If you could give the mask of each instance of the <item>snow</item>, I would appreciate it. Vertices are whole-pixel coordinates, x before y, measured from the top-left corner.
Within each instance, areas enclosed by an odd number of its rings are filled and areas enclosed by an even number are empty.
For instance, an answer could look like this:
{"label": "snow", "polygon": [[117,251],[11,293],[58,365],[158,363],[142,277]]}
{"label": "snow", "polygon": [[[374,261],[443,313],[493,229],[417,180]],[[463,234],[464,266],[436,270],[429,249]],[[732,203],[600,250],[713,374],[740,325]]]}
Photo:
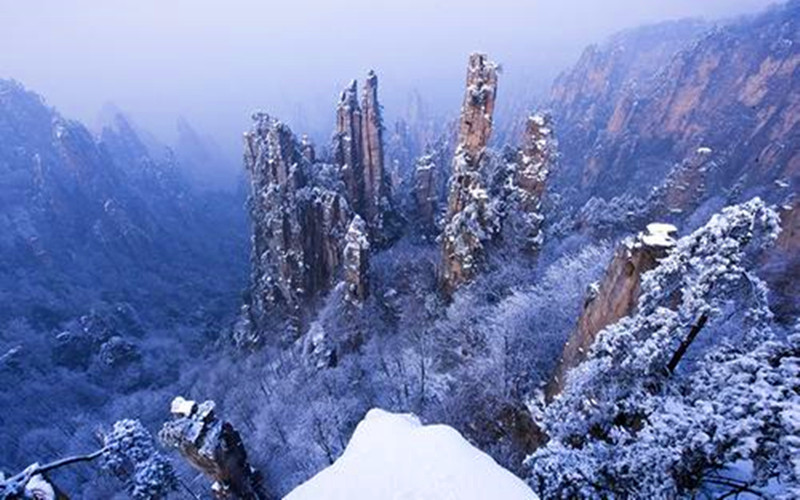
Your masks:
{"label": "snow", "polygon": [[490,457],[472,446],[453,428],[443,425],[424,425],[412,414],[394,414],[378,409],[372,409],[358,425],[344,453],[335,463],[292,491],[284,500],[349,499],[467,500],[473,499],[536,500],[536,496],[523,481],[501,467]]}
{"label": "snow", "polygon": [[671,235],[677,231],[676,227],[672,225],[663,223],[652,223],[647,225],[647,233],[642,237],[642,241],[648,246],[665,247],[671,247],[675,245],[675,241]]}

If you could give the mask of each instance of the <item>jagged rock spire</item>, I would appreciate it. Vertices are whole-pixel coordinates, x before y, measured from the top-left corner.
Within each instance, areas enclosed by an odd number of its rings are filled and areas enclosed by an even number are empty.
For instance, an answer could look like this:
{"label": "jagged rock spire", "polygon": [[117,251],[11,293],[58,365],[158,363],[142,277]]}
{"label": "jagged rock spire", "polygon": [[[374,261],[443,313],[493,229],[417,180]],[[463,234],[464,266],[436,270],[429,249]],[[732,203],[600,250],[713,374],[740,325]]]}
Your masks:
{"label": "jagged rock spire", "polygon": [[534,256],[541,247],[542,241],[541,227],[543,220],[541,205],[548,177],[557,155],[556,142],[553,136],[550,117],[546,115],[535,114],[528,117],[522,146],[518,151],[510,186],[509,202],[506,210],[515,211],[503,225],[516,225],[511,232],[518,240],[520,250]]}
{"label": "jagged rock spire", "polygon": [[459,134],[459,145],[464,148],[475,165],[480,154],[486,146],[491,135],[497,88],[497,65],[489,60],[485,54],[473,53],[469,58],[466,82],[466,91],[461,111]]}
{"label": "jagged rock spire", "polygon": [[248,201],[253,225],[250,298],[246,306],[247,328],[242,328],[242,343],[249,344],[260,340],[256,332],[263,329],[266,321],[273,321],[283,316],[294,321],[301,317],[303,301],[331,286],[341,264],[342,240],[352,213],[342,192],[323,183],[317,178],[309,158],[308,146],[299,143],[288,127],[264,114],[257,114],[252,131],[245,134],[245,148],[244,161],[251,178],[251,193]]}
{"label": "jagged rock spire", "polygon": [[389,192],[384,162],[383,126],[380,105],[377,98],[378,80],[375,72],[370,70],[364,85],[362,100],[362,159],[364,180],[363,181],[364,190],[363,207],[364,215],[370,227],[379,232],[383,226],[383,209],[388,200]]}
{"label": "jagged rock spire", "polygon": [[363,180],[364,173],[362,140],[363,136],[362,125],[362,115],[357,96],[357,83],[355,79],[342,91],[337,108],[337,125],[334,140],[334,160],[340,167],[348,199],[353,209],[358,213],[363,213],[363,193],[364,189]]}
{"label": "jagged rock spire", "polygon": [[434,232],[436,227],[436,220],[439,202],[437,181],[436,176],[436,163],[432,154],[426,154],[417,159],[415,171],[415,185],[414,189],[415,205],[421,232],[425,234]]}
{"label": "jagged rock spire", "polygon": [[362,216],[373,239],[380,241],[383,237],[383,216],[389,208],[389,185],[385,170],[382,116],[377,94],[378,80],[374,72],[370,71],[365,82],[360,106],[357,93],[357,83],[354,79],[342,93],[337,109],[337,127],[334,137],[334,161],[339,165],[346,188],[348,200],[355,212]]}
{"label": "jagged rock spire", "polygon": [[364,221],[359,215],[355,215],[349,226],[345,239],[344,256],[343,254],[344,279],[346,286],[346,300],[352,304],[360,304],[366,299],[368,292],[369,251],[370,245],[367,238],[367,227]]}
{"label": "jagged rock spire", "polygon": [[459,132],[459,142],[453,162],[453,169],[449,185],[448,206],[442,238],[443,255],[442,276],[442,290],[449,296],[457,287],[473,278],[483,257],[483,241],[487,240],[495,230],[490,199],[484,185],[480,171],[481,158],[490,136],[497,84],[497,66],[484,55],[475,53],[469,57],[465,96],[461,112]]}

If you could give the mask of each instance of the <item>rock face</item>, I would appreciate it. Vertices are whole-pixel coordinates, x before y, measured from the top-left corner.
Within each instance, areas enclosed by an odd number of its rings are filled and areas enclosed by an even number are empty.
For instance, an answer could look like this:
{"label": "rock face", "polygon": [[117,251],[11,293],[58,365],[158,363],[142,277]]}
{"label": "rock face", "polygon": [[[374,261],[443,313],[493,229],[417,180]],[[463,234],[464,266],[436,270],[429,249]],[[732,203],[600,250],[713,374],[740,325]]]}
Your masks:
{"label": "rock face", "polygon": [[365,300],[368,292],[369,246],[366,224],[360,216],[354,215],[345,237],[344,258],[344,279],[346,286],[346,300],[352,304],[360,304]]}
{"label": "rock face", "polygon": [[363,203],[364,214],[371,227],[379,231],[382,227],[382,212],[389,199],[388,180],[385,173],[384,162],[383,127],[381,111],[377,96],[378,86],[378,79],[374,72],[370,71],[365,82],[362,99],[362,146],[363,150],[362,154],[364,170],[364,186]]}
{"label": "rock face", "polygon": [[617,249],[600,284],[592,286],[576,328],[565,345],[559,364],[546,389],[546,397],[551,400],[560,393],[564,386],[568,371],[581,363],[588,355],[590,349],[600,331],[624,317],[628,316],[634,312],[639,298],[642,275],[657,266],[659,261],[675,243],[670,234],[675,231],[675,227],[665,224],[649,224],[646,233],[624,240]]}
{"label": "rock face", "polygon": [[362,116],[357,97],[357,83],[354,79],[342,93],[337,108],[337,118],[336,131],[334,137],[334,161],[340,168],[346,188],[347,197],[351,202],[353,209],[358,213],[363,213],[364,204],[363,193],[364,172],[362,140],[363,136],[362,127]]}
{"label": "rock face", "polygon": [[384,164],[383,126],[377,95],[378,77],[371,71],[366,80],[360,105],[355,80],[342,92],[337,108],[337,117],[331,159],[319,158],[306,136],[299,142],[288,127],[265,114],[255,114],[253,129],[245,135],[244,163],[251,177],[250,210],[253,224],[250,298],[244,307],[243,322],[236,330],[235,337],[240,344],[253,344],[263,341],[259,332],[289,320],[284,340],[294,340],[303,326],[304,307],[310,299],[329,290],[341,276],[346,281],[348,302],[359,303],[367,297],[368,240],[380,245],[389,239],[386,222],[391,218],[390,192]]}
{"label": "rock face", "polygon": [[250,466],[242,440],[237,430],[228,422],[219,419],[215,412],[215,405],[213,401],[207,401],[201,404],[178,397],[173,400],[171,410],[174,419],[165,423],[159,435],[162,442],[165,446],[178,450],[189,463],[214,481],[211,489],[215,499],[265,500],[267,497],[263,490],[261,475]]}
{"label": "rock face", "polygon": [[480,171],[481,161],[492,130],[492,118],[497,88],[497,66],[483,54],[472,54],[469,59],[466,82],[466,91],[461,111],[458,144],[454,159],[449,186],[448,203],[442,240],[443,257],[442,270],[442,289],[448,296],[460,285],[472,279],[483,257],[483,243],[494,230],[491,213],[491,202]]}
{"label": "rock face", "polygon": [[261,329],[268,318],[284,313],[297,319],[302,302],[332,286],[341,263],[341,248],[351,211],[333,166],[308,162],[308,148],[300,145],[288,127],[264,114],[254,116],[254,128],[245,135],[245,164],[251,178],[250,210],[253,222],[251,296],[247,311],[255,330]]}
{"label": "rock face", "polygon": [[337,128],[334,137],[334,162],[340,166],[347,191],[347,197],[355,211],[366,221],[371,236],[377,241],[384,239],[384,215],[389,210],[390,202],[389,182],[384,165],[383,124],[377,95],[378,79],[374,72],[370,71],[364,85],[361,105],[359,106],[357,92],[357,84],[355,80],[342,93],[337,110]]}
{"label": "rock face", "polygon": [[781,231],[774,247],[770,249],[764,257],[761,266],[760,273],[768,283],[771,292],[770,307],[775,313],[778,320],[791,324],[800,314],[800,267],[800,200],[796,200],[792,203],[784,206],[780,212],[781,220]]}
{"label": "rock face", "polygon": [[459,147],[465,151],[473,164],[477,165],[480,156],[486,146],[491,135],[497,88],[497,65],[487,59],[485,54],[474,53],[469,58],[464,101],[462,105],[458,139]]}
{"label": "rock face", "polygon": [[415,207],[418,218],[420,229],[423,234],[434,234],[436,226],[436,219],[439,208],[439,201],[436,170],[437,166],[433,155],[428,154],[422,156],[417,160],[414,174],[415,184],[414,193]]}
{"label": "rock face", "polygon": [[[721,167],[707,173],[707,196],[721,195],[738,184],[744,186],[744,197],[767,192],[778,202],[784,194],[772,184],[779,179],[796,186],[800,170],[800,64],[800,2],[790,1],[761,15],[705,32],[700,36],[674,36],[694,32],[692,25],[665,31],[665,26],[650,28],[651,38],[661,33],[662,42],[651,44],[654,50],[641,49],[632,33],[621,35],[609,48],[588,50],[574,70],[560,79],[553,91],[552,108],[559,123],[567,124],[559,133],[565,154],[557,181],[559,187],[577,186],[574,195],[579,202],[591,196],[609,197],[626,192],[641,196],[663,180],[672,167],[702,146],[713,150]],[[642,52],[641,58],[631,58],[625,54]],[[640,39],[647,30],[637,31]]]}
{"label": "rock face", "polygon": [[528,118],[522,146],[517,152],[515,162],[510,164],[509,181],[507,185],[505,216],[503,223],[504,238],[510,238],[524,253],[535,254],[542,245],[541,225],[543,221],[541,206],[547,180],[557,155],[556,144],[552,130],[551,121],[548,115],[533,115]]}

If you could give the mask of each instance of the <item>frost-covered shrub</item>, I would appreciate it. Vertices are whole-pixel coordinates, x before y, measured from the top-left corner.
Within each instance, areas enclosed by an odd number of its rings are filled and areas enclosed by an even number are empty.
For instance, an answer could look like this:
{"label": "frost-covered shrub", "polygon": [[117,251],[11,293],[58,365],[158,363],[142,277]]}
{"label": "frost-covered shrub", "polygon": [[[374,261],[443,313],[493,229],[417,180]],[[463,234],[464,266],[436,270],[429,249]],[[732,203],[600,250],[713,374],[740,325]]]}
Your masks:
{"label": "frost-covered shrub", "polygon": [[111,431],[104,436],[104,451],[101,459],[102,467],[124,481],[132,498],[139,500],[164,498],[171,491],[177,488],[178,481],[174,469],[168,460],[156,450],[154,438],[137,420],[124,419],[115,423]]}

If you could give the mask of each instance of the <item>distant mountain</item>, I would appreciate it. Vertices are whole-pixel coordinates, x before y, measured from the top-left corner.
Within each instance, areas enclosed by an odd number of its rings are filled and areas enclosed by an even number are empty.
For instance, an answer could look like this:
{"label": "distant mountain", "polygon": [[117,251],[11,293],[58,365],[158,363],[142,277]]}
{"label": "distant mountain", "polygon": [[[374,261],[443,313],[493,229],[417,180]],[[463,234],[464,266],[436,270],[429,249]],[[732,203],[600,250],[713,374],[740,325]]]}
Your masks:
{"label": "distant mountain", "polygon": [[117,114],[96,138],[82,124],[64,118],[46,105],[41,97],[13,81],[0,81],[0,252],[4,257],[0,265],[0,276],[4,298],[0,321],[21,315],[32,323],[50,327],[101,302],[127,302],[158,319],[187,313],[187,307],[205,308],[236,290],[245,274],[247,253],[246,223],[242,211],[243,199],[233,195],[198,194],[180,174],[175,158],[167,149],[162,157],[153,156],[125,117]]}

